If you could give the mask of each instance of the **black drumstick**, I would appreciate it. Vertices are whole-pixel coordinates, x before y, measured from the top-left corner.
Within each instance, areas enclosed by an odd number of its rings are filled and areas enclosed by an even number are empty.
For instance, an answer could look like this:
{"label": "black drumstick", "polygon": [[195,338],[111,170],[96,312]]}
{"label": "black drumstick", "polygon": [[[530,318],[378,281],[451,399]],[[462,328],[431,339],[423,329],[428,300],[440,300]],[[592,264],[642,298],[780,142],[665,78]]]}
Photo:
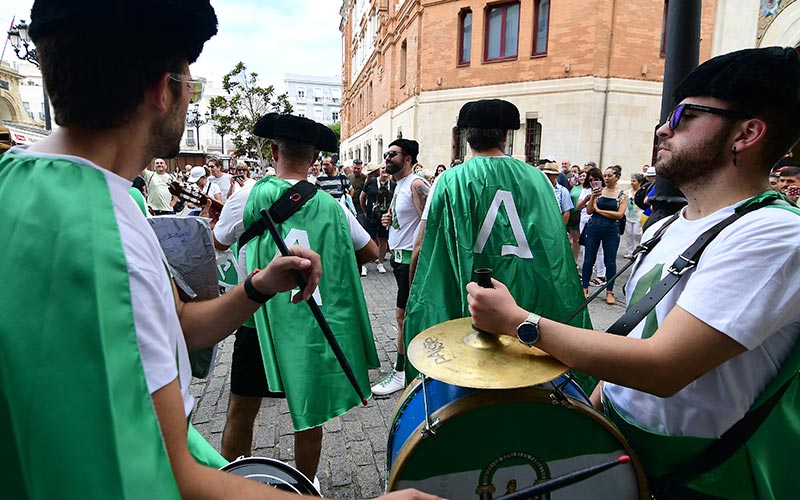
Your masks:
{"label": "black drumstick", "polygon": [[592,466],[554,478],[550,479],[499,498],[496,500],[520,500],[551,492],[558,489],[565,487],[598,474],[617,465],[629,463],[631,459],[629,455],[623,455],[614,460],[603,464]]}
{"label": "black drumstick", "polygon": [[[351,367],[344,354],[329,325],[324,317],[320,308],[312,296],[307,299],[308,304],[335,356],[342,369],[361,400],[362,404],[366,407],[368,403],[359,386]],[[260,211],[261,217],[270,233],[279,250],[283,256],[292,256],[284,241],[269,214],[267,208]],[[307,284],[300,271],[293,269],[291,272],[301,291],[304,290]]]}

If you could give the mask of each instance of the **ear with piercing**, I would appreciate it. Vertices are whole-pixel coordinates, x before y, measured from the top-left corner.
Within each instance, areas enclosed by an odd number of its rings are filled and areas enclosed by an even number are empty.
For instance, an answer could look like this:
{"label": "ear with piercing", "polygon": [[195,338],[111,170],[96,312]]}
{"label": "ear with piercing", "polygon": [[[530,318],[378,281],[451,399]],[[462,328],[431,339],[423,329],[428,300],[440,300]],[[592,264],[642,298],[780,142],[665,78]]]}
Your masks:
{"label": "ear with piercing", "polygon": [[732,146],[731,153],[732,151],[733,157],[733,165],[736,166],[737,166],[737,153],[736,146]]}

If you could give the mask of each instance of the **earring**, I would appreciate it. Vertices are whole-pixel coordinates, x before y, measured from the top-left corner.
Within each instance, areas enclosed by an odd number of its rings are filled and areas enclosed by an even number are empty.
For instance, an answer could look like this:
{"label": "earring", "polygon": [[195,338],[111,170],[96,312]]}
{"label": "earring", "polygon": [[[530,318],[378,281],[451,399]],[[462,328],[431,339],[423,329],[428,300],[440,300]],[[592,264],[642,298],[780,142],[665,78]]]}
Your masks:
{"label": "earring", "polygon": [[736,168],[737,164],[737,151],[735,146],[733,146],[731,150],[731,151],[733,155],[733,164]]}

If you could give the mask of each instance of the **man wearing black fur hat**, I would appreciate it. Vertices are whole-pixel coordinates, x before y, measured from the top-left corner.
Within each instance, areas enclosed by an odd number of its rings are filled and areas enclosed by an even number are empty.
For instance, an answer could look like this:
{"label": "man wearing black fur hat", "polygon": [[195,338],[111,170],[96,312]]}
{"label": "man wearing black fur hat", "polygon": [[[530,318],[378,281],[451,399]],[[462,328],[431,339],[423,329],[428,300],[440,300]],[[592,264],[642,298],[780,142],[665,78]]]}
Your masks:
{"label": "man wearing black fur hat", "polygon": [[0,187],[5,235],[0,251],[4,264],[26,270],[25,277],[1,289],[3,328],[0,332],[0,431],[4,459],[0,474],[5,498],[169,499],[297,498],[286,493],[199,464],[200,452],[215,453],[187,424],[194,402],[189,389],[191,378],[187,350],[211,345],[226,336],[261,305],[250,297],[268,298],[296,286],[290,270],[300,270],[308,281],[301,298],[311,297],[322,274],[319,256],[306,248],[293,247],[294,257],[278,257],[245,284],[213,301],[182,303],[169,276],[164,255],[153,231],[128,194],[131,181],[152,157],[173,157],[178,151],[188,105],[200,99],[204,82],[190,74],[189,64],[196,60],[206,40],[216,33],[216,15],[207,0],[156,1],[38,0],[33,4],[30,31],[60,129],[34,146],[9,150],[0,159]]}
{"label": "man wearing black fur hat", "polygon": [[[322,424],[358,405],[360,401],[336,361],[310,310],[293,308],[288,294],[270,301],[237,331],[231,370],[231,392],[221,451],[228,459],[251,454],[253,424],[263,397],[285,395],[294,425],[296,466],[309,478],[314,478],[318,467],[323,433]],[[358,271],[359,267],[377,256],[377,246],[351,213],[330,197],[320,193],[311,198],[300,210],[278,226],[288,245],[297,244],[317,251],[322,259],[325,272],[315,297],[349,361],[365,394],[369,386],[368,369],[379,365]],[[217,248],[226,249],[239,239],[259,216],[260,209],[269,207],[300,180],[305,181],[309,167],[315,161],[318,151],[332,151],[338,148],[336,137],[328,127],[303,117],[270,113],[259,120],[254,129],[256,135],[275,140],[271,147],[277,176],[265,178],[250,189],[237,192],[226,204],[214,231]],[[249,271],[266,266],[278,250],[267,231],[239,249],[239,259]]]}
{"label": "man wearing black fur hat", "polygon": [[[712,58],[690,73],[673,93],[675,108],[657,133],[662,140],[655,169],[687,194],[688,204],[674,219],[663,220],[644,232],[644,242],[663,229],[661,241],[638,261],[626,288],[630,312],[642,309],[642,313],[611,328],[622,336],[576,329],[545,318],[536,318],[535,345],[569,365],[607,381],[593,396],[593,404],[602,406],[628,439],[648,473],[656,498],[793,498],[800,489],[794,458],[800,446],[800,428],[797,409],[800,398],[800,221],[798,209],[768,187],[767,176],[772,165],[800,139],[800,59],[794,49],[773,47],[744,50]],[[518,326],[530,313],[516,305],[503,284],[496,281],[494,290],[468,285],[470,310],[479,328],[519,337]],[[701,258],[694,251],[681,256],[695,242],[704,249]]]}
{"label": "man wearing black fur hat", "polygon": [[396,303],[396,319],[398,331],[396,360],[389,372],[372,387],[372,394],[382,398],[405,388],[405,346],[403,338],[405,315],[412,278],[410,271],[411,256],[421,217],[428,195],[430,186],[428,181],[412,172],[412,168],[417,162],[419,147],[417,141],[401,138],[392,142],[384,154],[385,170],[397,181],[389,212],[383,216],[382,223],[389,228],[389,247],[392,253],[392,266],[398,288]]}
{"label": "man wearing black fur hat", "polygon": [[[437,178],[430,200],[424,214],[414,252],[414,278],[406,321],[406,346],[421,331],[436,324],[468,315],[464,286],[471,281],[474,269],[493,268],[496,277],[511,283],[514,296],[528,308],[561,318],[579,306],[583,299],[561,214],[551,183],[541,171],[504,153],[507,131],[520,129],[519,111],[512,103],[497,99],[467,102],[460,111],[457,126],[463,130],[474,157],[457,168],[447,170]],[[588,314],[582,314],[573,324],[589,327]],[[416,370],[410,364],[406,368],[407,379],[416,376]]]}

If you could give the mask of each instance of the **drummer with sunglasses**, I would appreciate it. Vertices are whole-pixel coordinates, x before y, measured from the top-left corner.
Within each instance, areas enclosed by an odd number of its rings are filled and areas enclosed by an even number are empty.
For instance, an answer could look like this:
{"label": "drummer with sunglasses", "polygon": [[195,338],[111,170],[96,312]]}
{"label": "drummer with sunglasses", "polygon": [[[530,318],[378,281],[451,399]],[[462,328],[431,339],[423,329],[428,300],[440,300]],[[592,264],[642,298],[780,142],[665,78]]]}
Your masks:
{"label": "drummer with sunglasses", "polygon": [[[518,307],[504,285],[495,279],[493,289],[467,284],[471,316],[479,328],[516,337],[547,352],[569,366],[607,381],[591,397],[623,432],[646,469],[656,498],[793,498],[800,489],[800,480],[792,464],[800,444],[797,406],[800,397],[800,211],[768,188],[767,177],[771,166],[800,139],[800,59],[794,49],[773,47],[738,51],[709,60],[690,73],[674,92],[675,110],[657,131],[660,141],[656,171],[684,191],[689,203],[665,229],[661,242],[637,261],[625,290],[631,310],[648,306],[637,301],[674,270],[671,265],[699,236],[747,205],[769,201],[776,203],[752,210],[725,228],[707,246],[697,262],[689,262],[683,277],[627,337],[573,328]],[[644,242],[669,221],[664,219],[643,234]],[[744,430],[741,438],[722,436],[734,426]],[[712,445],[709,455],[697,457]]]}

